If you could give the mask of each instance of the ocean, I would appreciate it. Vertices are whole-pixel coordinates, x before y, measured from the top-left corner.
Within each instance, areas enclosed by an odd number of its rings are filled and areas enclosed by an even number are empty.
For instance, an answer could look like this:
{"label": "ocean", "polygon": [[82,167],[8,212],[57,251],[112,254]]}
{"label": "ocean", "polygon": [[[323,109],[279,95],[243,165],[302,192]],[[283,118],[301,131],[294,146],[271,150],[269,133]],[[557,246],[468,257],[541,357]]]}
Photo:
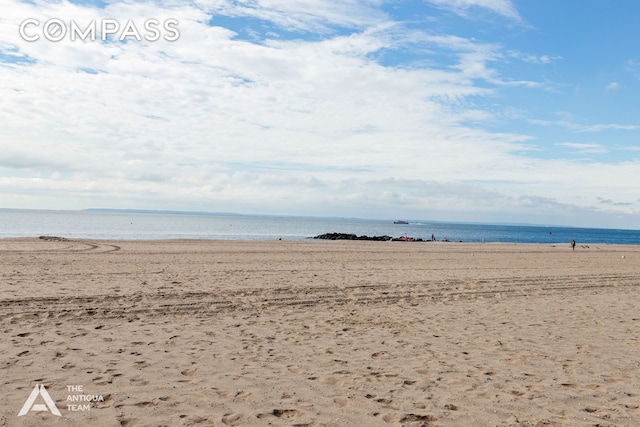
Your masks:
{"label": "ocean", "polygon": [[417,220],[408,220],[409,224],[394,224],[393,219],[383,220],[281,216],[159,212],[113,211],[94,210],[74,211],[9,209],[0,209],[0,238],[54,236],[69,238],[136,240],[185,239],[256,240],[305,240],[321,234],[334,232],[373,236],[409,237],[430,240],[433,234],[437,240],[472,242],[500,242],[557,244],[568,243],[575,239],[578,244],[600,243],[619,244],[640,244],[640,230],[629,230],[516,225],[476,224],[466,224]]}

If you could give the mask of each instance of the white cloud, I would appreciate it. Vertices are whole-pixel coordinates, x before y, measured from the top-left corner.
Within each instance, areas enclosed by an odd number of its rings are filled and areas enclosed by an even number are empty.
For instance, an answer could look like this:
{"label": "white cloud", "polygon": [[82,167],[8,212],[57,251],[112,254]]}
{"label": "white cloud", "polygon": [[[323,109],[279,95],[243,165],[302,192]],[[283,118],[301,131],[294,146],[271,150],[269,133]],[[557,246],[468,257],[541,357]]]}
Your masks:
{"label": "white cloud", "polygon": [[577,130],[580,132],[598,132],[606,130],[626,130],[631,131],[640,129],[640,125],[624,125],[612,123],[610,124],[600,124],[585,126],[578,126]]}
{"label": "white cloud", "polygon": [[453,10],[455,12],[466,16],[470,8],[484,8],[519,23],[523,22],[522,18],[511,0],[426,0],[427,2],[437,6]]}
{"label": "white cloud", "polygon": [[601,154],[606,153],[610,150],[606,147],[601,144],[595,143],[578,143],[564,142],[557,145],[575,150],[577,152],[585,154]]}
{"label": "white cloud", "polygon": [[640,125],[625,125],[613,123],[605,124],[580,124],[567,120],[551,120],[529,119],[531,123],[543,126],[557,126],[565,128],[578,133],[587,132],[601,132],[607,130],[623,130],[632,131],[640,129]]}
{"label": "white cloud", "polygon": [[345,0],[337,2],[332,2],[324,0],[292,0],[284,1],[262,0],[241,0],[237,1],[225,0],[196,0],[196,4],[203,9],[214,15],[221,15],[233,17],[249,17],[271,22],[282,28],[292,31],[332,32],[333,27],[358,28],[363,29],[386,21],[386,15],[377,8],[381,2],[376,0]]}
{"label": "white cloud", "polygon": [[[638,170],[637,161],[621,165],[583,164],[569,160],[544,161],[517,154],[528,149],[529,135],[484,130],[468,124],[492,121],[495,114],[474,104],[476,98],[494,96],[502,85],[537,86],[534,82],[504,78],[493,66],[509,56],[502,46],[456,36],[405,30],[380,12],[375,1],[335,3],[317,0],[305,2],[211,1],[179,6],[150,3],[109,3],[104,10],[62,2],[34,4],[5,0],[10,3],[0,20],[0,49],[33,59],[33,63],[0,63],[0,121],[0,186],[4,207],[50,207],[54,208],[127,207],[395,217],[401,207],[409,217],[454,213],[460,220],[466,211],[492,220],[497,211],[525,216],[528,208],[565,212],[567,204],[589,210],[602,194],[624,192],[616,177]],[[88,20],[106,17],[142,20],[146,17],[177,17],[181,36],[177,42],[25,42],[17,36],[16,25],[27,16]],[[211,16],[221,13],[231,16],[250,16],[301,32],[317,31],[315,38],[243,40],[231,29],[208,25]],[[417,47],[443,52],[452,62],[443,66],[385,65],[375,57],[383,51]],[[515,20],[511,2],[456,2],[457,7],[481,6]],[[550,124],[572,127],[576,131],[637,128],[619,125],[580,126],[559,121]],[[620,193],[615,200],[630,203],[632,195]],[[567,194],[581,194],[581,199],[566,201]],[[573,145],[565,147],[580,150],[599,148]],[[350,31],[332,31],[337,26]]]}
{"label": "white cloud", "polygon": [[556,55],[541,55],[527,54],[511,50],[508,52],[508,56],[519,59],[525,62],[534,64],[545,65],[553,63],[564,59],[560,56]]}
{"label": "white cloud", "polygon": [[620,85],[619,83],[614,81],[614,82],[609,83],[606,87],[606,89],[610,91],[614,91],[620,89]]}

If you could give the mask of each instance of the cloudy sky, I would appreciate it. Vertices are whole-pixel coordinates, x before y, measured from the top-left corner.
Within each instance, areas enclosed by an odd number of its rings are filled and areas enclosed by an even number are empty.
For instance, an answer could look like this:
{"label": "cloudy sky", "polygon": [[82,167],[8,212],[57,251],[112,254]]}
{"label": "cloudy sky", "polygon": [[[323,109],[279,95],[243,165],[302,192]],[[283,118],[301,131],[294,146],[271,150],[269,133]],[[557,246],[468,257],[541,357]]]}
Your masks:
{"label": "cloudy sky", "polygon": [[585,0],[172,0],[161,1],[43,0],[0,0],[0,208],[81,209],[94,207],[186,210],[244,213],[533,223],[640,229],[640,49],[640,2]]}

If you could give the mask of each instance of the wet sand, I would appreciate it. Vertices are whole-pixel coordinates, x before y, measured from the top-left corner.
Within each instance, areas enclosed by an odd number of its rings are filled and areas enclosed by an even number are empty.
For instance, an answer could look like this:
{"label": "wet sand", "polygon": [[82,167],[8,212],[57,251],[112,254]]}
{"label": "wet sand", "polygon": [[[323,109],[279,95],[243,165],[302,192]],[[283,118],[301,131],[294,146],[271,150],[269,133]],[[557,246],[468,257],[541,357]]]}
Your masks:
{"label": "wet sand", "polygon": [[[166,241],[158,242],[49,240],[33,239],[0,239],[0,408],[0,425],[19,426],[485,426],[640,426],[640,247],[608,245],[541,245],[386,242],[328,242]],[[18,415],[35,386],[43,384],[62,416],[54,415],[40,394],[34,402],[48,409]]]}

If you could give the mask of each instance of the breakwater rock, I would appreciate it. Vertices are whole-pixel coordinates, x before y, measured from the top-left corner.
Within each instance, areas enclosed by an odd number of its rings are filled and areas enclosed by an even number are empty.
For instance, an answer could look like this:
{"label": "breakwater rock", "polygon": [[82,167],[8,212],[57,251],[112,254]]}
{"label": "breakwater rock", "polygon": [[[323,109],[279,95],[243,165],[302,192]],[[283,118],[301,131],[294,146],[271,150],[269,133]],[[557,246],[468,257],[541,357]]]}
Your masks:
{"label": "breakwater rock", "polygon": [[425,240],[419,238],[401,237],[395,238],[387,235],[379,236],[369,236],[365,235],[359,236],[355,234],[343,233],[326,233],[313,237],[314,239],[335,240],[353,240],[376,241],[404,241],[421,242]]}

